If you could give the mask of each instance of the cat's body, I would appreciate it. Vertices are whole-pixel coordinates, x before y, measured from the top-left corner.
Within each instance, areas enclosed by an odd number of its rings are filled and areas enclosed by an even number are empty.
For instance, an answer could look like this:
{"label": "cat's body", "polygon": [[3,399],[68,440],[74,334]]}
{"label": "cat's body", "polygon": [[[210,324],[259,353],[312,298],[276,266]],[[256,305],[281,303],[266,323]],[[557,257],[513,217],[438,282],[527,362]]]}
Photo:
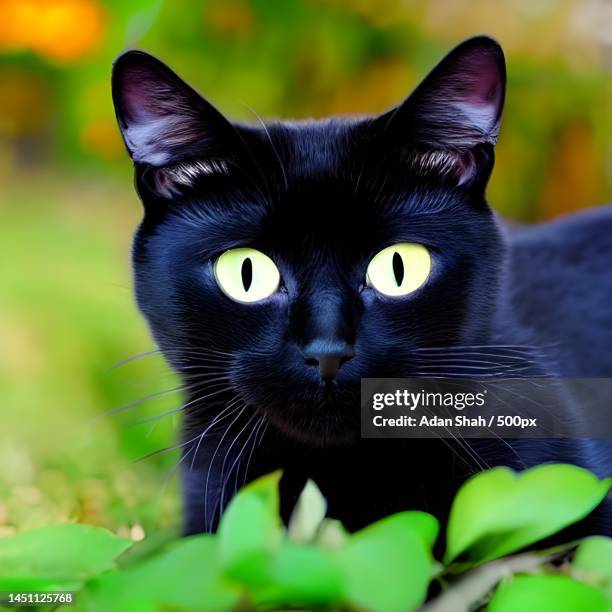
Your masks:
{"label": "cat's body", "polygon": [[531,330],[539,346],[550,346],[556,362],[555,369],[559,375],[569,377],[610,377],[612,369],[612,322],[612,206],[606,206],[561,218],[554,222],[512,229],[507,233],[510,247],[510,270],[506,290],[512,310],[522,326]]}
{"label": "cat's body", "polygon": [[[182,468],[186,533],[213,529],[236,488],[258,475],[282,467],[283,512],[287,513],[307,477],[316,480],[328,501],[329,513],[354,530],[398,509],[422,508],[443,516],[457,487],[473,472],[496,464],[520,468],[548,461],[574,462],[606,475],[612,472],[612,444],[578,437],[564,440],[360,440],[360,378],[426,376],[453,377],[612,376],[612,245],[608,244],[612,220],[609,208],[536,228],[506,228],[485,203],[484,190],[491,171],[504,94],[505,75],[502,52],[491,39],[479,38],[465,42],[444,59],[405,103],[379,117],[233,126],[159,61],[139,52],[127,53],[116,63],[113,84],[117,115],[128,150],[136,163],[136,185],[145,205],[145,217],[133,243],[137,300],[163,353],[184,380],[187,390]],[[564,399],[558,404],[561,415],[580,416],[580,406]],[[593,530],[612,530],[604,507]]]}

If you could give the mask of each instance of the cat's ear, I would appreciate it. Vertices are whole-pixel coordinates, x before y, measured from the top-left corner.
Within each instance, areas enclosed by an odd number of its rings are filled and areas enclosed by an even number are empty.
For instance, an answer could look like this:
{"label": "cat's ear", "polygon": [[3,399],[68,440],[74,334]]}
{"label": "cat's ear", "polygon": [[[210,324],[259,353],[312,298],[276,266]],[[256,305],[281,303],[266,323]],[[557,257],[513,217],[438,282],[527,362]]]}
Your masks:
{"label": "cat's ear", "polygon": [[491,147],[497,142],[504,101],[506,76],[504,55],[498,43],[491,38],[480,36],[465,41],[450,52],[429,74],[403,103],[382,116],[386,129],[398,135],[408,147],[415,149],[416,163],[425,169],[438,165],[440,169],[455,172],[459,184],[469,182],[478,171],[478,149],[481,144]]}
{"label": "cat's ear", "polygon": [[157,167],[173,164],[185,159],[198,159],[204,163],[208,160],[218,160],[226,154],[224,147],[227,143],[226,135],[231,132],[232,126],[223,115],[163,63],[145,52],[133,50],[123,54],[114,62],[112,78],[112,93],[118,124],[128,152],[136,163]]}

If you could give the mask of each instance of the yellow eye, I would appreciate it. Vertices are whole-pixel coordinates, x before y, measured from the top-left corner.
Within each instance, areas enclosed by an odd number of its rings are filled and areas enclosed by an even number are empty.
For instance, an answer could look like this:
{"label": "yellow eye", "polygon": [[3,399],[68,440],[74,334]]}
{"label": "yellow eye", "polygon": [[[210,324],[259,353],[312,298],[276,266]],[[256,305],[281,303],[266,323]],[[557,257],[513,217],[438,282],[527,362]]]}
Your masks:
{"label": "yellow eye", "polygon": [[217,259],[214,269],[215,277],[218,285],[227,296],[236,301],[246,303],[255,302],[270,296],[277,291],[280,281],[280,274],[274,262],[267,256],[261,252],[250,248],[237,248],[225,252]]}
{"label": "yellow eye", "polygon": [[428,251],[423,245],[412,243],[400,243],[386,248],[378,253],[369,263],[367,271],[367,283],[383,295],[390,296],[401,296],[409,294],[419,288],[428,278],[431,267],[431,259]]}

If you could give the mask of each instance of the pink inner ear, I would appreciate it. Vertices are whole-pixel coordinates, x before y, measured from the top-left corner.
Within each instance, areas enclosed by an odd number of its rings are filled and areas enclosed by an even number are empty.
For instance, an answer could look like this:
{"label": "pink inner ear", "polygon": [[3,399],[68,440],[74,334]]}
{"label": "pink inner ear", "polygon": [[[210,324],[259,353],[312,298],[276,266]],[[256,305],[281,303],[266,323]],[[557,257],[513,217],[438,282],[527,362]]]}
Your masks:
{"label": "pink inner ear", "polygon": [[193,135],[188,128],[190,124],[186,117],[180,112],[182,107],[176,91],[161,79],[165,77],[147,66],[127,66],[121,77],[121,106],[125,123],[123,133],[126,144],[134,160],[140,162],[145,162],[155,166],[163,165],[170,160],[172,148],[193,141]]}
{"label": "pink inner ear", "polygon": [[161,101],[161,94],[159,86],[155,81],[156,75],[134,67],[125,72],[122,79],[122,86],[123,96],[122,100],[124,115],[127,123],[142,123],[163,117],[169,113]]}
{"label": "pink inner ear", "polygon": [[484,53],[480,53],[467,59],[465,68],[468,75],[468,95],[465,102],[479,106],[484,105],[491,105],[498,106],[501,100],[502,91],[502,87],[499,70],[494,58],[490,54]]}
{"label": "pink inner ear", "polygon": [[470,181],[475,175],[477,171],[477,164],[470,150],[461,156],[458,161],[458,185],[464,184]]}
{"label": "pink inner ear", "polygon": [[452,97],[456,100],[452,105],[460,109],[474,127],[487,134],[495,129],[500,112],[503,95],[503,80],[495,58],[490,52],[480,50],[474,52],[461,60],[457,70],[457,80],[454,84]]}

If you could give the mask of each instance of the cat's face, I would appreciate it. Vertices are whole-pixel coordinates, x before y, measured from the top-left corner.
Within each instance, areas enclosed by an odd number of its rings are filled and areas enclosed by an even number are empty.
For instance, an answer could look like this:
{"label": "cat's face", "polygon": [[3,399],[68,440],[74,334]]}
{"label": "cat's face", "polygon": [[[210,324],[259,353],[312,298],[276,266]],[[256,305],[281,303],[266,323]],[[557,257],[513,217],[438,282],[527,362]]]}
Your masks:
{"label": "cat's face", "polygon": [[218,394],[220,402],[236,397],[294,438],[316,444],[338,443],[358,435],[360,379],[366,377],[401,377],[433,374],[424,350],[487,338],[503,247],[483,193],[492,165],[492,144],[496,139],[504,89],[503,58],[498,46],[488,39],[472,39],[451,53],[405,103],[382,116],[368,119],[233,126],[159,62],[141,53],[124,54],[115,66],[114,98],[126,145],[136,163],[138,189],[145,205],[145,217],[133,245],[137,299],[165,356],[183,374],[195,395]]}

